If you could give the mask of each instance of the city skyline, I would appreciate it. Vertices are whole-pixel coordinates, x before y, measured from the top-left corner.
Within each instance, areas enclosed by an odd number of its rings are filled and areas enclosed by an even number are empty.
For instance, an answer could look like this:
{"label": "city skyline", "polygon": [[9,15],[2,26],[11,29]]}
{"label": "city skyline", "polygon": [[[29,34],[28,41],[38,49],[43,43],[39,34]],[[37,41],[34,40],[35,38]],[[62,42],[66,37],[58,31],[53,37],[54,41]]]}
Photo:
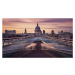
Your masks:
{"label": "city skyline", "polygon": [[2,28],[2,32],[5,33],[5,30],[16,30],[16,33],[24,33],[26,27],[27,33],[34,33],[34,30],[37,24],[37,22],[43,32],[44,29],[46,33],[51,33],[51,32],[53,29],[55,33],[59,33],[57,32],[64,30],[62,31],[69,32],[73,33],[73,19],[71,18],[3,18],[2,23],[3,24]]}

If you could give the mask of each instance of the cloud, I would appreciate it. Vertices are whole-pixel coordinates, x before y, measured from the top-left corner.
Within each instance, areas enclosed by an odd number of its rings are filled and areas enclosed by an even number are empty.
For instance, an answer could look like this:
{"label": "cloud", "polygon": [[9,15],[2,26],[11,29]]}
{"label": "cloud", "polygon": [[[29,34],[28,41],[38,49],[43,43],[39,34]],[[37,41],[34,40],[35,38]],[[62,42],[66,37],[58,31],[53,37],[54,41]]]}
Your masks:
{"label": "cloud", "polygon": [[28,22],[20,20],[13,20],[9,22],[11,22],[22,23],[31,23],[29,22]]}
{"label": "cloud", "polygon": [[54,25],[60,25],[58,24],[51,24]]}
{"label": "cloud", "polygon": [[73,29],[73,27],[71,26],[57,26],[53,28],[42,28],[45,29]]}
{"label": "cloud", "polygon": [[58,28],[42,28],[45,29],[60,29]]}
{"label": "cloud", "polygon": [[17,18],[3,18],[2,20],[2,24],[5,25],[14,25],[14,23],[31,23],[24,20],[25,19]]}
{"label": "cloud", "polygon": [[74,28],[71,26],[57,26],[57,28],[68,28],[66,29],[70,28]]}
{"label": "cloud", "polygon": [[64,19],[60,18],[52,19],[54,18],[50,19],[46,19],[43,21],[40,22],[52,22],[56,23],[67,22],[72,22],[74,20],[71,18],[62,18]]}
{"label": "cloud", "polygon": [[[2,22],[3,20],[3,24],[8,25],[6,24],[17,23],[36,23],[34,22],[38,23],[36,22],[41,23],[48,23],[52,22],[55,23],[68,22],[72,22],[74,20],[71,18],[3,18]],[[56,25],[58,24],[54,24],[52,25]]]}

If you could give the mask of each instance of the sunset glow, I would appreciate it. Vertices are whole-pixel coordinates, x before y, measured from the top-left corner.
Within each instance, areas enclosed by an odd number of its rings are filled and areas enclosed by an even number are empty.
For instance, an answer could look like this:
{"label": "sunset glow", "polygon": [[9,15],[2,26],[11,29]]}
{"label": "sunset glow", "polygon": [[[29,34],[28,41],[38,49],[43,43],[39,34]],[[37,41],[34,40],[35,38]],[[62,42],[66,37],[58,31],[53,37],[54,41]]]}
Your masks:
{"label": "sunset glow", "polygon": [[5,33],[5,30],[16,30],[16,33],[24,33],[26,27],[27,31],[27,33],[34,33],[34,30],[37,24],[38,21],[38,24],[43,32],[44,29],[46,33],[51,33],[51,30],[54,30],[55,33],[57,33],[62,30],[65,32],[65,31],[73,33],[72,29],[73,31],[73,19],[71,18],[3,18],[2,22],[3,20],[2,32]]}

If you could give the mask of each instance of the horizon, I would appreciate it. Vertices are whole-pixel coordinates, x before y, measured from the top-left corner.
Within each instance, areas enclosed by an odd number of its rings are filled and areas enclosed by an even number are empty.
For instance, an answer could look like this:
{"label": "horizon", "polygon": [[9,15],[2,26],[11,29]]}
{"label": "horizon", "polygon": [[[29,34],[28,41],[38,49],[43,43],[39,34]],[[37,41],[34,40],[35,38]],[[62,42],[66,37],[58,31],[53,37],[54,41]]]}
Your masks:
{"label": "horizon", "polygon": [[56,34],[61,31],[63,30],[63,32],[68,32],[73,33],[73,18],[3,18],[2,21],[2,26],[3,24],[2,29],[2,33],[5,33],[5,30],[16,30],[17,35],[19,33],[24,33],[26,27],[27,33],[34,33],[35,27],[37,26],[37,22],[42,32],[44,29],[46,33],[51,33],[51,32],[53,29]]}

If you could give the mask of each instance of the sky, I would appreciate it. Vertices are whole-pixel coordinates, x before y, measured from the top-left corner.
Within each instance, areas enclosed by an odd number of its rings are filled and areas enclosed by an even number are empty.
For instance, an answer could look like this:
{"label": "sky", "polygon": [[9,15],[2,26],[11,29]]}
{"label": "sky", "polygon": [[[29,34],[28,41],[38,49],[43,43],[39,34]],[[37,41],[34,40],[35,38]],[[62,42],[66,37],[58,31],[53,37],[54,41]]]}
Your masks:
{"label": "sky", "polygon": [[3,18],[2,21],[2,33],[5,33],[5,30],[16,30],[16,33],[24,33],[26,27],[27,33],[34,33],[35,27],[37,26],[37,22],[40,27],[41,31],[45,30],[46,33],[51,33],[51,32],[53,29],[55,33],[57,33],[63,30],[65,32],[69,32],[73,33],[73,19],[71,18]]}

